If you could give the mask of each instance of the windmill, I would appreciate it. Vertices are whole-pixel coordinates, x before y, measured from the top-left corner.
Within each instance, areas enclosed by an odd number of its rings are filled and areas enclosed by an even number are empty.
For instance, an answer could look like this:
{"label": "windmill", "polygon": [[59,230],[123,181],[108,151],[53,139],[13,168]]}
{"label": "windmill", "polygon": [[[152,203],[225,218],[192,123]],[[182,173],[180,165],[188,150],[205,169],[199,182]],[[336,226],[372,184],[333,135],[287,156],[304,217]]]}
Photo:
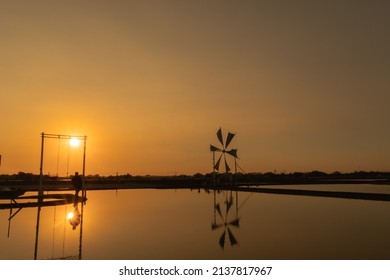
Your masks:
{"label": "windmill", "polygon": [[[216,195],[214,191],[214,219],[212,223],[212,231],[222,227],[224,228],[222,234],[219,239],[219,244],[222,249],[226,248],[225,247],[226,235],[227,235],[231,246],[238,244],[238,242],[230,228],[231,226],[239,228],[239,222],[238,213],[236,210],[236,215],[234,219],[229,219],[229,211],[232,207],[234,203],[232,194],[230,192],[230,196],[226,195],[224,203],[225,205],[224,214],[221,209],[220,203],[216,203]],[[218,213],[219,219],[220,223],[217,223],[217,217],[216,213]]]}
{"label": "windmill", "polygon": [[[215,183],[215,175],[216,171],[219,172],[222,158],[223,158],[224,163],[225,167],[225,173],[228,174],[231,170],[228,164],[227,157],[227,155],[233,157],[235,162],[235,174],[237,171],[237,165],[236,161],[238,157],[237,154],[237,149],[234,149],[228,150],[229,145],[233,139],[235,135],[234,133],[228,132],[226,139],[226,141],[224,141],[221,128],[219,128],[216,135],[221,145],[221,149],[213,145],[210,145],[210,150],[213,154],[213,165],[214,185]],[[215,160],[215,154],[216,152],[220,153],[220,155],[216,163]]]}

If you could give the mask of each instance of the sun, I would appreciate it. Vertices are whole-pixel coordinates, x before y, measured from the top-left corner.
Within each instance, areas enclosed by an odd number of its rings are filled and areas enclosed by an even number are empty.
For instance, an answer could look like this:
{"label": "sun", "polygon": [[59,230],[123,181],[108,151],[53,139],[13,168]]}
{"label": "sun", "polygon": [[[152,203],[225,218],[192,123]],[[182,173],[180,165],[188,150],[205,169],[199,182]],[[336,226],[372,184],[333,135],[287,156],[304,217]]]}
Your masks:
{"label": "sun", "polygon": [[80,144],[80,140],[76,138],[71,138],[69,141],[70,146],[74,147],[78,147]]}

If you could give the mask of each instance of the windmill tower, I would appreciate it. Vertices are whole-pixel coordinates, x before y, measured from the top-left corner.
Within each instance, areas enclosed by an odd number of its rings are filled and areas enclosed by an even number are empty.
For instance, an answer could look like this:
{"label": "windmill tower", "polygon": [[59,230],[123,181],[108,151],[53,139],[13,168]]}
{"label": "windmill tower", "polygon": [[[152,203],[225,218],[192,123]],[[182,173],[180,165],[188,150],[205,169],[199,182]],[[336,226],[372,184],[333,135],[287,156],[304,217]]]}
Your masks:
{"label": "windmill tower", "polygon": [[[220,168],[221,160],[225,161],[224,162],[226,176],[230,172],[231,168],[229,166],[227,158],[229,156],[234,158],[234,169],[235,175],[237,172],[237,163],[236,161],[238,157],[237,154],[237,149],[234,149],[228,150],[229,145],[233,139],[235,135],[234,133],[228,132],[225,142],[222,134],[222,130],[220,127],[216,134],[220,144],[221,144],[221,147],[219,148],[213,145],[210,145],[210,150],[213,154],[213,172],[214,186],[216,183],[216,177],[215,179],[216,172],[220,172]],[[220,154],[218,159],[216,163],[215,161],[215,156],[216,152]]]}

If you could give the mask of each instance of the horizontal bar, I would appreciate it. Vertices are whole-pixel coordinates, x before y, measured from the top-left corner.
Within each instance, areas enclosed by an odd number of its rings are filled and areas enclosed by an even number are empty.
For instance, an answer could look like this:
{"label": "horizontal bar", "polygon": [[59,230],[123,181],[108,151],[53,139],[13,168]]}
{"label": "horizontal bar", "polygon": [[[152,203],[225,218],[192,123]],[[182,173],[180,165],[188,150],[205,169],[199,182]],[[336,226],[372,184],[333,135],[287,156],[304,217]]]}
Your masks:
{"label": "horizontal bar", "polygon": [[42,134],[44,138],[48,138],[65,139],[85,139],[88,137],[86,136],[82,136],[70,135],[54,134],[50,134],[42,133]]}

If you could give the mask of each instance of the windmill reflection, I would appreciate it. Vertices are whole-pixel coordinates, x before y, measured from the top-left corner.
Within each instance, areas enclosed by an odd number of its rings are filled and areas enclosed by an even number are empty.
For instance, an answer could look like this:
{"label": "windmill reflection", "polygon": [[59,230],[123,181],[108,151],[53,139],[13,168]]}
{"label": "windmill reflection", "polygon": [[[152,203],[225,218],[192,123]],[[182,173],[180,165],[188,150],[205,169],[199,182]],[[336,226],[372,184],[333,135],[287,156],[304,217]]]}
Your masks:
{"label": "windmill reflection", "polygon": [[[222,233],[219,239],[219,244],[222,249],[224,249],[227,238],[231,246],[239,244],[238,241],[234,235],[232,229],[234,228],[239,229],[238,205],[238,193],[239,192],[235,191],[235,198],[233,195],[233,191],[223,190],[214,190],[214,216],[211,228],[213,230],[217,230],[222,228]],[[235,211],[231,209],[235,207]]]}

